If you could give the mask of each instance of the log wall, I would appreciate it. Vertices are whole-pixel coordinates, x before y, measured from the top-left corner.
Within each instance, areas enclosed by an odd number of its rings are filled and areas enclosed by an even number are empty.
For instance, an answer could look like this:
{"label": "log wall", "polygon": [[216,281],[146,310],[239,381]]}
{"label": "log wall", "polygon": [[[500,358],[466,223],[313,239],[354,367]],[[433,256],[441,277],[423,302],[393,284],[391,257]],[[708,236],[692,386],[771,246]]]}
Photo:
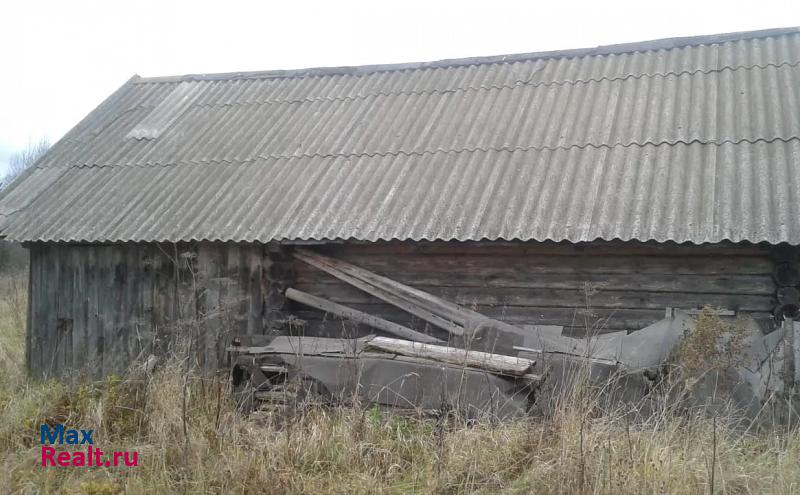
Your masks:
{"label": "log wall", "polygon": [[[769,247],[728,245],[688,246],[612,242],[575,245],[564,243],[399,243],[326,246],[318,250],[513,324],[563,325],[567,334],[580,335],[589,329],[593,332],[627,331],[639,329],[664,317],[666,307],[690,309],[706,305],[748,313],[766,322],[771,318],[776,286],[771,278],[774,264]],[[426,327],[422,322],[301,262],[295,262],[295,286],[300,290],[350,306],[417,329]],[[341,331],[342,323],[315,311],[295,306],[291,310],[307,321],[310,332],[326,336]]]}
{"label": "log wall", "polygon": [[[201,242],[188,244],[145,244],[79,245],[32,243],[27,364],[36,375],[55,375],[78,369],[97,377],[122,372],[138,357],[165,351],[180,336],[189,336],[199,364],[212,368],[222,363],[224,348],[234,336],[288,332],[333,336],[381,333],[343,321],[284,299],[283,290],[292,287],[440,337],[444,335],[419,320],[289,256],[288,249],[268,245]],[[707,304],[752,314],[766,322],[774,305],[773,261],[770,247],[729,245],[691,246],[620,243],[565,244],[549,243],[399,243],[331,244],[313,248],[513,324],[563,325],[566,332],[636,330],[662,318],[666,307],[695,308]],[[302,319],[300,325],[286,325],[288,312]]]}

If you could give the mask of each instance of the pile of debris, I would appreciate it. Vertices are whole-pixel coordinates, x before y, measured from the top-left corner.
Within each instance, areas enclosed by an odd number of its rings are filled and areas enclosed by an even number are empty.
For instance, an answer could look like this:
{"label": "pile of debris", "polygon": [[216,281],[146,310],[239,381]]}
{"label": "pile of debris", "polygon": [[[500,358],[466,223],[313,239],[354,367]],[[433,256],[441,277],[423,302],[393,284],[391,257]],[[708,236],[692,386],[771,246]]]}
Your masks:
{"label": "pile of debris", "polygon": [[[561,327],[532,325],[520,327],[505,323],[345,262],[305,250],[297,250],[294,257],[411,314],[446,332],[448,342],[384,319],[289,287],[285,294],[288,299],[376,329],[395,337],[370,336],[358,339],[338,339],[293,336],[240,338],[228,349],[233,369],[233,383],[244,407],[252,408],[258,403],[315,399],[334,400],[355,400],[395,408],[429,411],[455,410],[469,418],[488,413],[499,419],[526,413],[547,402],[549,394],[572,386],[578,370],[584,370],[592,383],[606,384],[614,377],[615,389],[608,392],[616,400],[642,402],[674,367],[681,368],[681,344],[696,331],[697,323],[690,311],[667,309],[665,318],[641,330],[577,338],[561,335]],[[800,369],[794,365],[800,355],[800,325],[787,319],[781,327],[765,336],[753,320],[739,320],[740,332],[719,331],[713,335],[712,348],[736,345],[736,359],[718,363],[686,379],[692,404],[707,404],[723,400],[755,418],[772,397],[788,395],[796,382],[800,385]]]}
{"label": "pile of debris", "polygon": [[234,387],[244,409],[251,409],[258,403],[281,403],[303,401],[370,403],[393,408],[432,412],[439,411],[456,411],[466,417],[473,418],[487,413],[502,418],[526,413],[533,404],[533,393],[541,378],[531,372],[535,363],[528,359],[384,337],[372,336],[360,339],[340,339],[279,336],[263,346],[235,346],[229,349],[233,357]]}

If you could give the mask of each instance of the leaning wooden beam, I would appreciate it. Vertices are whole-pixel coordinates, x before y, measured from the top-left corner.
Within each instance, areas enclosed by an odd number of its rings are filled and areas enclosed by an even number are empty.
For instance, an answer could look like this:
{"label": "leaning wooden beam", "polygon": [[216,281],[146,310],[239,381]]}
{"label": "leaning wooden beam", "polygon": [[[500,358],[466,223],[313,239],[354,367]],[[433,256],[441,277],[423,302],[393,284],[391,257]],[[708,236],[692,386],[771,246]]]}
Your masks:
{"label": "leaning wooden beam", "polygon": [[436,326],[445,330],[453,335],[460,336],[464,334],[464,328],[451,320],[441,317],[424,305],[410,302],[399,294],[376,287],[372,284],[349,274],[326,262],[330,259],[304,250],[299,250],[293,254],[298,259],[347,283],[377,298],[385,301]]}
{"label": "leaning wooden beam", "polygon": [[356,322],[361,323],[397,336],[419,342],[436,343],[441,343],[442,341],[433,337],[406,327],[334,302],[289,287],[285,292],[286,298],[300,303]]}
{"label": "leaning wooden beam", "polygon": [[528,374],[534,365],[535,361],[523,358],[485,352],[466,350],[447,346],[435,345],[383,337],[375,337],[365,343],[365,350],[372,349],[407,356],[429,359],[460,366],[467,366],[486,370],[492,372],[516,376],[522,376]]}
{"label": "leaning wooden beam", "polygon": [[432,295],[428,293],[403,284],[343,261],[328,257],[306,250],[298,250],[294,256],[309,264],[340,278],[340,275],[345,275],[367,284],[376,289],[393,294],[407,302],[428,308],[441,317],[457,323],[462,326],[466,325],[468,316],[477,317],[483,316],[473,312],[465,312],[464,309],[455,304]]}
{"label": "leaning wooden beam", "polygon": [[[522,329],[460,306],[428,293],[403,284],[343,261],[328,257],[306,250],[299,249],[295,252],[294,257],[357,287],[375,296],[399,307],[439,327],[441,320],[454,323],[461,328],[468,328],[473,332],[478,328],[491,328],[522,337],[526,332]],[[428,319],[425,314],[432,314],[437,320]]]}

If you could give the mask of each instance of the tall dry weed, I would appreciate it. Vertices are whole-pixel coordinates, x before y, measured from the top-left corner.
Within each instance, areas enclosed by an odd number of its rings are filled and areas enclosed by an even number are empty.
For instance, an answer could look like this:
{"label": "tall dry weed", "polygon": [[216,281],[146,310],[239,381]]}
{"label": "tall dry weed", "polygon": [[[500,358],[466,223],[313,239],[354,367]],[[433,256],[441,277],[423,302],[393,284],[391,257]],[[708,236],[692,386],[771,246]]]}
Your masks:
{"label": "tall dry weed", "polygon": [[[794,429],[754,434],[738,429],[738,418],[682,412],[666,399],[649,404],[651,414],[644,417],[631,414],[636,405],[611,407],[604,399],[607,388],[580,377],[550,399],[553,403],[543,415],[502,422],[492,420],[468,421],[454,417],[402,416],[368,406],[338,407],[298,404],[292,411],[280,410],[244,416],[235,409],[226,377],[208,376],[191,367],[179,352],[150,372],[139,367],[125,378],[113,377],[97,382],[41,382],[25,377],[22,327],[15,323],[11,304],[0,309],[0,343],[4,357],[0,387],[0,492],[112,494],[121,493],[526,493],[560,494],[721,493],[757,493],[788,494],[800,492],[800,435]],[[43,468],[39,465],[38,424],[55,421],[83,428],[96,428],[96,443],[106,450],[134,450],[140,452],[140,465],[134,468]]]}

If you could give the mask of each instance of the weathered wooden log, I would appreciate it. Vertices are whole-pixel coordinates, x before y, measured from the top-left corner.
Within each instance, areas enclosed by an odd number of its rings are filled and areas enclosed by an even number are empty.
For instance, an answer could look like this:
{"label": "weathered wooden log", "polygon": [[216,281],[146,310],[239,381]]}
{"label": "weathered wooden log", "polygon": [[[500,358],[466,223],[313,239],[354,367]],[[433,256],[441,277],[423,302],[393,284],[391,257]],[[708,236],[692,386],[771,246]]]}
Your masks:
{"label": "weathered wooden log", "polygon": [[445,330],[451,334],[457,336],[464,335],[464,328],[450,320],[442,317],[432,311],[429,306],[408,301],[399,294],[393,291],[388,291],[377,287],[345,271],[340,269],[342,261],[339,265],[330,262],[335,260],[304,250],[297,250],[293,255],[298,259],[347,283],[375,297],[395,306],[436,326]]}
{"label": "weathered wooden log", "polygon": [[343,261],[331,258],[306,250],[299,249],[294,253],[295,257],[378,298],[383,300],[448,331],[454,335],[463,335],[468,328],[467,337],[474,337],[478,331],[495,330],[505,333],[507,337],[521,341],[526,332],[522,329],[465,308],[428,293],[403,284]]}
{"label": "weathered wooden log", "polygon": [[469,320],[485,319],[486,317],[426,292],[409,286],[343,261],[327,257],[309,251],[305,251],[301,254],[314,261],[364,282],[379,290],[395,294],[404,300],[422,307],[429,308],[431,312],[465,327]]}
{"label": "weathered wooden log", "polygon": [[455,365],[477,368],[492,372],[516,376],[522,376],[527,374],[535,364],[533,360],[511,356],[478,351],[474,351],[451,347],[414,342],[404,340],[382,337],[375,337],[365,343],[365,350],[370,349],[393,353],[408,356],[429,359]]}
{"label": "weathered wooden log", "polygon": [[441,343],[442,341],[433,337],[387,320],[371,315],[295,289],[290,288],[285,291],[286,298],[300,303],[356,322],[361,323],[397,336],[419,342],[436,343]]}

